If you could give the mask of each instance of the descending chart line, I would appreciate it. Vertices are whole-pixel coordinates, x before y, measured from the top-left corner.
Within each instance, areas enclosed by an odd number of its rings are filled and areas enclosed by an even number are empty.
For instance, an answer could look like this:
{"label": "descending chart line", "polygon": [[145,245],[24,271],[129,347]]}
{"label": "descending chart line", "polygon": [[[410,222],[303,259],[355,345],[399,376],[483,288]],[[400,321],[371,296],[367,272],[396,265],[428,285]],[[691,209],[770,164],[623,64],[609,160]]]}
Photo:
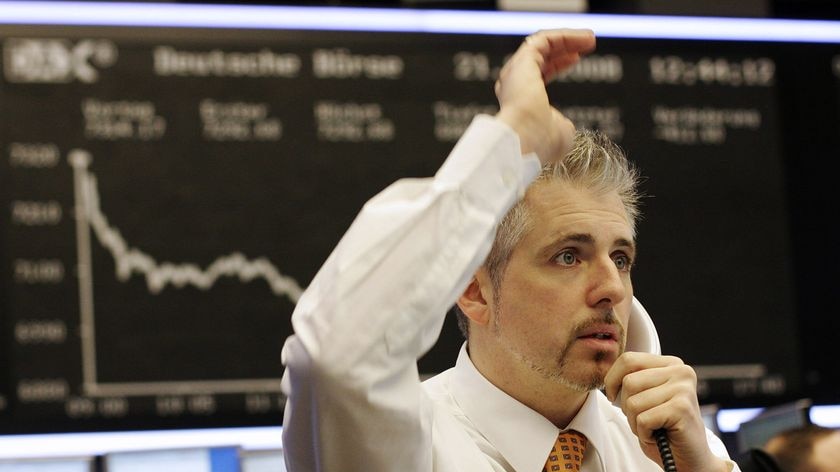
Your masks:
{"label": "descending chart line", "polygon": [[96,238],[114,259],[117,279],[126,283],[135,273],[144,276],[150,294],[159,294],[168,286],[178,289],[191,286],[207,292],[221,277],[235,277],[245,284],[259,278],[265,280],[274,295],[287,298],[295,304],[304,292],[296,280],[283,274],[265,257],[249,259],[239,251],[219,257],[205,268],[193,263],[158,262],[151,256],[129,245],[118,229],[112,226],[101,209],[96,176],[88,170],[93,158],[86,150],[74,149],[68,155],[68,163],[73,168],[80,307],[80,329],[82,345],[82,378],[84,391],[89,395],[134,395],[147,394],[153,391],[162,394],[182,393],[190,391],[215,391],[219,392],[242,391],[280,391],[280,379],[249,379],[183,382],[118,383],[102,384],[97,379],[95,334],[91,228]]}
{"label": "descending chart line", "polygon": [[169,262],[160,263],[138,249],[129,247],[119,230],[111,226],[100,207],[96,176],[87,170],[91,160],[90,154],[79,149],[70,152],[69,160],[74,169],[75,184],[82,189],[76,195],[82,194],[84,215],[78,221],[86,222],[93,230],[98,240],[111,254],[115,261],[118,280],[125,282],[135,273],[144,275],[150,292],[154,294],[160,293],[169,283],[177,289],[189,285],[208,291],[220,277],[238,277],[241,282],[249,282],[260,277],[265,280],[275,295],[288,297],[293,303],[297,302],[303,291],[299,284],[291,277],[281,274],[273,264],[265,257],[250,259],[238,251],[218,258],[204,269],[195,264],[189,263],[176,264]]}

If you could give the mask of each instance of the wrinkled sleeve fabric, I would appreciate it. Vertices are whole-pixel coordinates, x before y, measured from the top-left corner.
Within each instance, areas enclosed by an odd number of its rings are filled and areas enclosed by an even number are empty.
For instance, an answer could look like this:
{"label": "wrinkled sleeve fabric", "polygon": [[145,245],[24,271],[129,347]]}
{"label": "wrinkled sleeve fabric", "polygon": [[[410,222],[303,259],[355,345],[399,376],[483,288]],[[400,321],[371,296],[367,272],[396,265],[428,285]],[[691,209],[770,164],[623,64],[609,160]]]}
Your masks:
{"label": "wrinkled sleeve fabric", "polygon": [[713,454],[725,460],[729,468],[730,472],[742,472],[738,464],[730,458],[729,454],[722,440],[715,435],[712,431],[706,428],[706,438],[711,450]]}
{"label": "wrinkled sleeve fabric", "polygon": [[474,120],[434,178],[400,180],[367,203],[299,301],[291,320],[295,331],[283,348],[284,377],[283,389],[288,398],[284,419],[283,441],[288,470],[292,472],[354,470],[391,472],[397,470],[432,471],[432,411],[421,385],[415,361],[436,342],[446,313],[489,252],[497,223],[539,172],[539,163],[535,156],[522,157],[518,137],[509,127],[489,116],[479,116]]}

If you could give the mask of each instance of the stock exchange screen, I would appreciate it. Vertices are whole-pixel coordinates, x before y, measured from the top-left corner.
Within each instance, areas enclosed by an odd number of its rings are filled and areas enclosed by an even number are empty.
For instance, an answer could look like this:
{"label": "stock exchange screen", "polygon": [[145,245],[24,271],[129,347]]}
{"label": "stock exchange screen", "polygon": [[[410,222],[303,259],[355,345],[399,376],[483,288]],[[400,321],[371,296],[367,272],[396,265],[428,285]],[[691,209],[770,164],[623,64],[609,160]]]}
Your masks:
{"label": "stock exchange screen", "polygon": [[[521,37],[400,33],[122,28],[24,27],[0,27],[3,65],[0,89],[0,169],[4,215],[0,224],[2,276],[0,415],[5,433],[175,425],[280,423],[283,410],[281,348],[291,332],[290,316],[298,298],[365,201],[397,178],[432,176],[476,113],[496,113],[493,84],[507,55],[517,47]],[[549,86],[550,99],[579,127],[601,129],[624,148],[646,178],[635,292],[656,322],[665,353],[680,356],[698,371],[700,401],[727,404],[766,398],[785,398],[802,393],[789,204],[779,94],[778,56],[772,44],[605,39],[597,51]],[[428,375],[451,367],[462,341],[450,316],[440,342],[419,364]]]}

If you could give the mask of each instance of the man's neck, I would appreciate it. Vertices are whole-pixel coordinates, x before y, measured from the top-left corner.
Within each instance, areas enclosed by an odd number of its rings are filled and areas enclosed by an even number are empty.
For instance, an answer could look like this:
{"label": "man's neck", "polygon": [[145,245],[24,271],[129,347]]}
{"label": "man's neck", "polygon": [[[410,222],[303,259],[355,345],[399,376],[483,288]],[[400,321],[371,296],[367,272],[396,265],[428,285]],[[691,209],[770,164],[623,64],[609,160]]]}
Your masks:
{"label": "man's neck", "polygon": [[586,400],[589,392],[582,392],[571,388],[554,379],[548,379],[520,363],[501,362],[492,358],[488,353],[483,352],[479,347],[468,345],[468,353],[473,364],[482,375],[495,386],[521,403],[542,415],[560,429],[565,429],[572,420],[578,413]]}

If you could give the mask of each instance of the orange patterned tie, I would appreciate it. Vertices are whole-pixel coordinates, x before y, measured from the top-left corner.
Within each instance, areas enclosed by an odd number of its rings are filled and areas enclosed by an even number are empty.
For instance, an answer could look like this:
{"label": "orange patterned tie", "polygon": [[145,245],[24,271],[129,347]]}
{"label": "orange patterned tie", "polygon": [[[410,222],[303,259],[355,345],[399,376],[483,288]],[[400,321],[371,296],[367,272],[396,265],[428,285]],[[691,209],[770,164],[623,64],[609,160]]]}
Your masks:
{"label": "orange patterned tie", "polygon": [[560,433],[550,454],[543,469],[543,472],[565,471],[568,470],[579,471],[582,463],[583,456],[587,443],[586,437],[574,430]]}

